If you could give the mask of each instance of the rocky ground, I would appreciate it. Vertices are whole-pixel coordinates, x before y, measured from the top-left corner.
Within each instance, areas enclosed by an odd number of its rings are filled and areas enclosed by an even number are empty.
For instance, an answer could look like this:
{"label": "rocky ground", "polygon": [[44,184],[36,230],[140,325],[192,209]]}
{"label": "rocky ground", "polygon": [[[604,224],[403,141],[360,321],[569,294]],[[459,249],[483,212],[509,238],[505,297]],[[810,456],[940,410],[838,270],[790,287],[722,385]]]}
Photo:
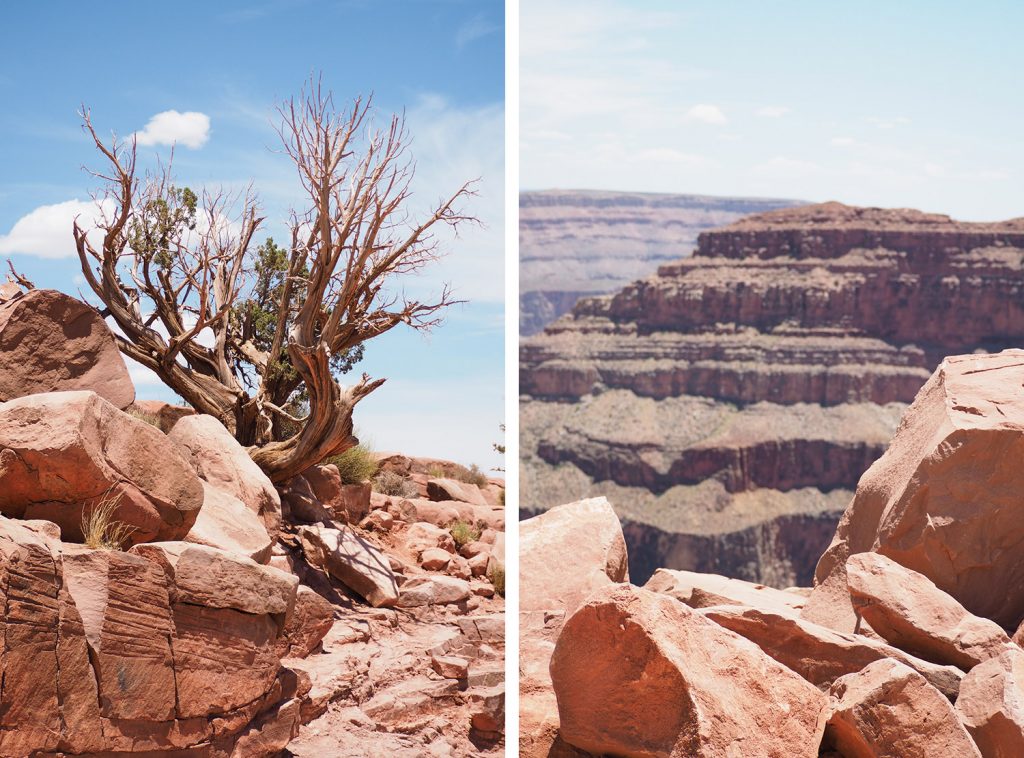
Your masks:
{"label": "rocky ground", "polygon": [[748,214],[794,205],[795,201],[748,198],[730,198],[706,196],[571,190],[520,192],[520,335],[533,335],[570,309],[579,297],[615,291],[632,280],[652,274],[659,264],[671,262],[691,249],[701,231],[729,223]]}
{"label": "rocky ground", "polygon": [[971,224],[909,210],[864,209],[829,203],[756,215],[700,235],[694,256],[660,266],[656,275],[628,285],[613,295],[581,299],[572,312],[520,345],[521,405],[522,511],[532,515],[557,502],[604,494],[617,503],[629,547],[632,576],[644,581],[658,566],[716,572],[780,587],[810,581],[816,559],[826,545],[863,472],[884,451],[902,413],[944,355],[1014,346],[1024,340],[1024,222]]}
{"label": "rocky ground", "polygon": [[473,477],[453,462],[380,454],[377,484],[395,495],[381,494],[370,481],[346,484],[334,463],[315,466],[277,488],[216,419],[160,402],[139,400],[111,334],[97,312],[59,292],[0,286],[0,753],[11,758],[52,756],[234,758],[285,756],[488,756],[504,751],[504,482]]}
{"label": "rocky ground", "polygon": [[1016,462],[1024,452],[1024,350],[945,358],[905,412],[886,452],[867,470],[817,566],[814,586],[779,589],[713,574],[659,568],[641,587],[629,582],[626,542],[617,517],[605,497],[558,506],[520,523],[520,755],[529,758],[603,756],[687,758],[730,756],[864,758],[1003,758],[1024,755],[1024,541],[1021,494],[1024,476]]}

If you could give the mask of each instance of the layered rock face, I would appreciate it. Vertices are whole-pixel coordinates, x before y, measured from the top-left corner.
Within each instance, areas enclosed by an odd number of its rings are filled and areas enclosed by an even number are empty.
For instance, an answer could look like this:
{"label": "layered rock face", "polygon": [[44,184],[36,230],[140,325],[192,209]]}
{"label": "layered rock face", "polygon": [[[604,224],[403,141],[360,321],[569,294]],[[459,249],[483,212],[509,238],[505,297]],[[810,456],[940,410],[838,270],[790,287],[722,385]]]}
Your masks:
{"label": "layered rock face", "polygon": [[529,515],[550,504],[603,493],[619,504],[630,549],[630,574],[642,582],[659,566],[715,572],[779,586],[807,583],[861,475],[885,450],[899,418],[944,355],[986,348],[1002,349],[1024,341],[1024,221],[975,225],[915,211],[855,208],[830,203],[765,213],[701,235],[693,257],[661,266],[655,276],[632,283],[611,296],[587,298],[541,334],[523,341],[521,351],[522,505]]}
{"label": "layered rock face", "polygon": [[[100,551],[63,542],[41,522],[0,520],[0,568],[4,606],[4,682],[1,694],[0,753],[8,756],[86,754],[232,755],[236,742],[285,701],[303,697],[308,689],[294,671],[283,668],[274,646],[295,600],[297,578],[216,549],[175,542],[141,545],[130,552]],[[297,711],[285,731],[298,728]]]}
{"label": "layered rock face", "polygon": [[580,297],[611,292],[635,279],[652,273],[659,264],[671,262],[692,247],[701,231],[732,222],[745,215],[795,205],[795,201],[748,198],[725,198],[709,196],[552,190],[520,193],[520,334],[530,336],[571,309]]}

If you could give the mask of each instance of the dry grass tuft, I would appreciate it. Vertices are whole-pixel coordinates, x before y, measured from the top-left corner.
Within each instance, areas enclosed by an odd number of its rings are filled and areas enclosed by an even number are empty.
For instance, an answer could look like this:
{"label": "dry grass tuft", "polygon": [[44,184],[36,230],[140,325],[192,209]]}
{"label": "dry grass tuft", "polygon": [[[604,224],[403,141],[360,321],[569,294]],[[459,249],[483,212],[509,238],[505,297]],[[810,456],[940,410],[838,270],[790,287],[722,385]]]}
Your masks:
{"label": "dry grass tuft", "polygon": [[488,578],[494,587],[496,593],[502,597],[505,597],[505,569],[502,564],[495,562],[488,573]]}
{"label": "dry grass tuft", "polygon": [[416,497],[418,493],[416,486],[398,474],[392,471],[384,471],[379,473],[373,481],[373,489],[379,493],[389,496],[408,498]]}
{"label": "dry grass tuft", "polygon": [[159,418],[155,415],[139,409],[132,407],[125,411],[131,416],[137,419],[153,426],[160,430],[161,427]]}
{"label": "dry grass tuft", "polygon": [[86,507],[83,511],[81,526],[85,544],[92,549],[120,551],[136,528],[113,518],[115,512],[119,503],[119,496],[109,490],[94,505]]}

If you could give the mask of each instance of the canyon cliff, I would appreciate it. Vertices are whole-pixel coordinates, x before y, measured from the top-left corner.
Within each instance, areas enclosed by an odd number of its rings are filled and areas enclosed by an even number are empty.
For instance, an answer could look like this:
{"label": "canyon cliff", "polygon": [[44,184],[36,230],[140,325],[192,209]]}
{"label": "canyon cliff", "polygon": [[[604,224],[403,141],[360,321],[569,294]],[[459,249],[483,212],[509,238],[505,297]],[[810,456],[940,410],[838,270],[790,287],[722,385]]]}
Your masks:
{"label": "canyon cliff", "polygon": [[660,266],[656,274],[628,285],[611,295],[584,298],[566,315],[521,345],[522,510],[530,516],[555,503],[604,494],[617,503],[630,553],[630,575],[642,582],[658,567],[710,571],[773,585],[807,584],[863,472],[884,452],[904,410],[945,355],[1016,347],[1024,338],[1024,218],[1000,223],[963,223],[942,215],[825,203],[758,214],[700,235],[693,256]]}
{"label": "canyon cliff", "polygon": [[731,222],[749,214],[795,205],[796,201],[767,199],[575,190],[552,190],[520,193],[520,334],[531,335],[571,309],[579,297],[613,292],[635,279],[653,273],[659,264],[672,262],[694,246],[699,232]]}

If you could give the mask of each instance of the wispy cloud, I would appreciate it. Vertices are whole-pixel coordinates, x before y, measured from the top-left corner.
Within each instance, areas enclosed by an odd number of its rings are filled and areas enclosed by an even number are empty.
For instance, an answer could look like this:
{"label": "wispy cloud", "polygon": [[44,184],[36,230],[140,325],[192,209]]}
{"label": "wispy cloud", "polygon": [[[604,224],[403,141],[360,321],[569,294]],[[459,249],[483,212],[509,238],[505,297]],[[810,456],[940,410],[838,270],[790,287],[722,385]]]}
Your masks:
{"label": "wispy cloud", "polygon": [[412,293],[427,295],[445,283],[450,283],[457,297],[473,301],[500,302],[504,301],[503,268],[504,243],[504,109],[501,103],[479,106],[459,106],[435,95],[425,95],[408,111],[407,122],[413,141],[410,149],[418,164],[413,187],[416,206],[413,211],[425,212],[428,204],[451,194],[467,180],[479,179],[476,196],[466,200],[465,210],[479,219],[480,225],[463,227],[457,237],[446,231],[438,231],[440,241],[450,253],[421,277],[408,279],[403,285]]}
{"label": "wispy cloud", "polygon": [[491,21],[483,14],[479,13],[466,21],[456,31],[455,41],[457,48],[461,49],[473,42],[488,36],[500,30],[499,26]]}
{"label": "wispy cloud", "polygon": [[755,111],[756,116],[764,118],[780,118],[788,114],[792,110],[788,107],[782,106],[763,106]]}
{"label": "wispy cloud", "polygon": [[697,104],[688,109],[686,115],[687,121],[693,121],[716,125],[726,124],[728,120],[722,110],[718,106],[710,104]]}
{"label": "wispy cloud", "polygon": [[911,119],[905,116],[887,117],[870,116],[865,118],[866,121],[880,129],[892,129],[899,126],[907,125],[911,123]]}
{"label": "wispy cloud", "polygon": [[176,110],[170,110],[156,114],[149,120],[144,129],[135,133],[138,144],[147,146],[180,144],[193,149],[201,148],[209,140],[210,126],[210,117],[203,113],[192,111],[182,113]]}

